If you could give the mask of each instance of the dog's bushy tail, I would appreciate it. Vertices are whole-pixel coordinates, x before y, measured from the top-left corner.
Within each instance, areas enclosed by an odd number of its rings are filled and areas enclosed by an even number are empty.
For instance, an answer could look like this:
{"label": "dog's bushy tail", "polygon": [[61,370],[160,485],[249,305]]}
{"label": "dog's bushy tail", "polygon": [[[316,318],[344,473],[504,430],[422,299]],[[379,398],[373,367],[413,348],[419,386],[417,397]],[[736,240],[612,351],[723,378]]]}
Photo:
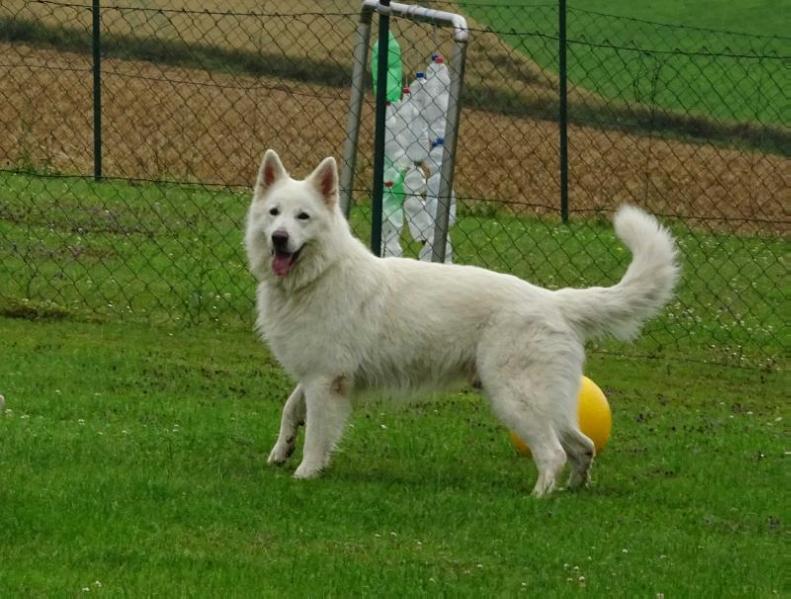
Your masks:
{"label": "dog's bushy tail", "polygon": [[615,233],[631,251],[633,258],[622,280],[614,286],[579,289],[566,288],[556,291],[561,309],[568,321],[587,338],[611,335],[619,339],[628,340],[636,336],[644,322],[656,314],[670,299],[679,274],[676,245],[672,236],[655,218],[638,208],[626,205],[619,209],[614,218]]}

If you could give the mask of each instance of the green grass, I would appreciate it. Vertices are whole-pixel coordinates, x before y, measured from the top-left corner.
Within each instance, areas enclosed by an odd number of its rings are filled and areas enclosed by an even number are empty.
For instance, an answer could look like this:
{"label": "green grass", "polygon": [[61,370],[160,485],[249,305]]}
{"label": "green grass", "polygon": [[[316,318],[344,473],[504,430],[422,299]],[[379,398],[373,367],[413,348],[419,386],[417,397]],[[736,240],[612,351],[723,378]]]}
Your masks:
{"label": "green grass", "polygon": [[[112,319],[120,315],[169,326],[210,322],[227,327],[246,326],[253,307],[253,282],[247,270],[240,235],[249,199],[247,193],[200,187],[119,182],[94,183],[87,179],[0,173],[0,241],[0,275],[6,282],[0,292],[0,312],[8,315]],[[676,299],[661,317],[649,324],[641,341],[631,351],[638,354],[668,353],[682,357],[705,347],[704,360],[774,368],[783,355],[781,335],[784,325],[780,309],[788,294],[788,283],[781,257],[789,253],[788,238],[770,235],[739,236],[707,231],[707,223],[671,223],[679,240],[684,275]],[[609,221],[575,213],[568,227],[553,220],[488,211],[479,206],[463,206],[458,225],[452,230],[457,261],[509,272],[548,287],[601,285],[619,280],[628,264],[629,254],[614,237]],[[369,215],[365,206],[352,213],[353,227],[367,240]],[[407,251],[416,256],[416,246]]]}
{"label": "green grass", "polygon": [[0,413],[0,596],[74,596],[84,589],[113,596],[511,596],[523,591],[527,596],[558,597],[586,591],[594,596],[767,596],[788,591],[782,550],[789,512],[781,497],[787,479],[784,428],[787,417],[787,382],[780,375],[662,360],[632,360],[593,353],[586,371],[604,388],[614,409],[614,435],[596,464],[592,489],[539,501],[528,496],[536,475],[531,462],[514,454],[505,432],[473,392],[438,397],[433,403],[358,406],[332,467],[320,480],[300,483],[289,478],[295,463],[281,470],[265,467],[265,456],[276,435],[278,412],[290,385],[252,332],[199,327],[170,331],[129,323],[94,323],[0,318],[0,390],[7,398],[7,411]]}
{"label": "green grass", "polygon": [[[638,4],[621,1],[570,3],[567,22],[569,82],[608,98],[657,106],[666,110],[726,121],[757,122],[767,124],[788,124],[791,114],[781,92],[791,84],[782,57],[791,54],[791,40],[780,16],[791,9],[791,2],[747,1],[728,3],[710,1],[693,4],[676,0]],[[483,6],[463,5],[465,11],[475,18],[501,32],[504,40],[545,68],[557,72],[557,10],[552,4],[516,3],[504,0],[496,0]],[[724,29],[735,33],[675,27],[671,25],[705,28]],[[775,57],[761,59],[748,57],[755,54]],[[672,26],[666,27],[643,21],[658,21]]]}
{"label": "green grass", "polygon": [[[791,10],[791,0],[738,0],[734,2],[723,2],[719,0],[702,0],[692,3],[685,0],[663,0],[646,3],[635,3],[628,0],[572,0],[568,5],[573,8],[589,10],[624,17],[635,18],[691,27],[704,28],[763,36],[788,37],[788,29],[780,16]],[[783,48],[775,40],[775,48]]]}

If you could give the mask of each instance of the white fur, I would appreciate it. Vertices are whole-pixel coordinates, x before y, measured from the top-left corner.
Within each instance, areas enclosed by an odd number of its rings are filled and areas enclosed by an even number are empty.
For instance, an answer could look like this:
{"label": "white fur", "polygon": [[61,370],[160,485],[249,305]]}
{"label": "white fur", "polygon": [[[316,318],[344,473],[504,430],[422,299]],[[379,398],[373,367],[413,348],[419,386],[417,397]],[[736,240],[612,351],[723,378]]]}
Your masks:
{"label": "white fur", "polygon": [[[540,475],[533,492],[537,497],[551,491],[567,458],[571,463],[570,487],[586,484],[594,452],[593,443],[578,430],[576,403],[584,359],[583,343],[588,336],[610,334],[621,338],[630,337],[669,300],[678,273],[673,238],[653,217],[634,207],[621,207],[615,218],[616,232],[635,256],[623,279],[613,287],[549,291],[512,276],[470,266],[436,264],[401,258],[376,258],[352,234],[338,206],[336,165],[327,158],[304,182],[289,178],[271,149],[265,156],[248,215],[246,241],[251,270],[257,279],[258,328],[280,363],[300,383],[285,404],[279,437],[268,462],[283,463],[293,450],[298,425],[307,422],[303,460],[294,475],[299,478],[315,477],[328,463],[332,449],[340,439],[351,408],[351,397],[376,389],[403,391],[443,388],[461,381],[479,380],[499,419],[529,444]],[[272,269],[272,234],[276,230],[288,232],[290,251],[302,248],[298,261],[286,276],[276,276]],[[295,216],[307,211],[308,221]],[[276,206],[277,216],[268,214]]]}

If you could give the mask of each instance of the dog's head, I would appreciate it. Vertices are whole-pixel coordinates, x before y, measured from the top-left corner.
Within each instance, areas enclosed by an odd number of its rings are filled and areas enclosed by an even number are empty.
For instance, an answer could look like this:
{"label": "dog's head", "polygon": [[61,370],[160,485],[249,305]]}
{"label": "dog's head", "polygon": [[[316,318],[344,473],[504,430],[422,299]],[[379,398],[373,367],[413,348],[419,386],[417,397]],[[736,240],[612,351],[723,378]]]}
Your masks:
{"label": "dog's head", "polygon": [[289,176],[277,154],[271,149],[266,151],[260,167],[247,220],[246,247],[251,270],[258,280],[303,280],[312,278],[326,263],[328,248],[339,221],[344,221],[338,205],[338,178],[336,162],[333,157],[325,158],[305,180],[295,180]]}

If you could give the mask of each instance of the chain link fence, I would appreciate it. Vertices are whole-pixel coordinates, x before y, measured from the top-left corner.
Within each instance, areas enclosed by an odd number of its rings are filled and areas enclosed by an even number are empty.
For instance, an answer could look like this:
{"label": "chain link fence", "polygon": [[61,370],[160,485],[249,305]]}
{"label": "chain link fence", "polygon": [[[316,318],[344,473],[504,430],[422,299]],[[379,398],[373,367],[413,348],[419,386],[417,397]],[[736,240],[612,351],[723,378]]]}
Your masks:
{"label": "chain link fence", "polygon": [[[345,0],[200,3],[184,0],[130,6],[120,3],[0,0],[0,281],[0,314],[19,317],[138,318],[160,325],[183,323],[250,327],[254,284],[247,270],[240,235],[251,186],[264,149],[274,147],[295,176],[304,176],[326,155],[342,156],[359,3]],[[653,23],[570,8],[566,15],[566,73],[560,73],[557,5],[462,2],[422,2],[423,6],[464,13],[471,28],[456,165],[457,219],[451,231],[454,261],[510,272],[550,288],[610,284],[621,276],[630,258],[611,233],[609,215],[620,202],[633,202],[664,218],[679,237],[684,273],[676,299],[633,348],[604,344],[601,349],[643,355],[662,353],[730,365],[776,368],[788,358],[782,332],[788,311],[788,212],[791,184],[791,104],[788,97],[791,38],[751,35]],[[368,81],[350,220],[363,239],[370,235],[374,95]],[[392,30],[401,45],[406,81],[426,65],[432,52],[449,52],[447,32],[393,18]],[[566,77],[568,160],[560,162],[559,78]],[[417,257],[422,246],[403,231],[404,254]],[[561,221],[561,198],[567,194],[568,222]],[[568,187],[564,192],[561,169],[567,169]]]}

